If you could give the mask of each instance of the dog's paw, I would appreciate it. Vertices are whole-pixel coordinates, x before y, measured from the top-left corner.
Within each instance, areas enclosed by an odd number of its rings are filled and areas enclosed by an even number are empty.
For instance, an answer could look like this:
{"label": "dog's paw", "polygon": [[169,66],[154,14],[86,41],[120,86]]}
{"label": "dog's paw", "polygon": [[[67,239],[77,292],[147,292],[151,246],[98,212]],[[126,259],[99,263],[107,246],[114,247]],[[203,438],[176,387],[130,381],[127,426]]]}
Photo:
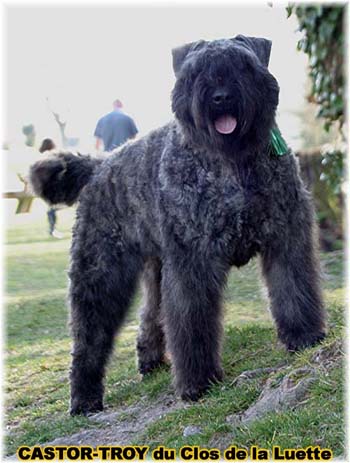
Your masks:
{"label": "dog's paw", "polygon": [[71,399],[70,414],[72,416],[82,415],[85,416],[103,411],[103,399],[91,399],[87,400],[77,399]]}
{"label": "dog's paw", "polygon": [[209,388],[213,385],[218,383],[222,381],[223,377],[223,369],[219,369],[205,380],[198,384],[193,384],[189,386],[185,387],[178,387],[179,392],[182,400],[187,401],[198,401]]}
{"label": "dog's paw", "polygon": [[191,401],[195,402],[199,400],[203,395],[205,393],[209,386],[205,388],[195,389],[196,388],[190,389],[189,389],[181,393],[181,399],[188,402]]}
{"label": "dog's paw", "polygon": [[139,372],[142,376],[146,376],[153,372],[155,370],[165,365],[165,363],[163,359],[159,359],[159,360],[150,361],[146,362],[139,362],[139,364],[138,368]]}
{"label": "dog's paw", "polygon": [[305,334],[295,337],[289,337],[283,341],[288,351],[293,353],[315,345],[323,340],[326,336],[326,332],[322,332],[318,333],[311,333]]}

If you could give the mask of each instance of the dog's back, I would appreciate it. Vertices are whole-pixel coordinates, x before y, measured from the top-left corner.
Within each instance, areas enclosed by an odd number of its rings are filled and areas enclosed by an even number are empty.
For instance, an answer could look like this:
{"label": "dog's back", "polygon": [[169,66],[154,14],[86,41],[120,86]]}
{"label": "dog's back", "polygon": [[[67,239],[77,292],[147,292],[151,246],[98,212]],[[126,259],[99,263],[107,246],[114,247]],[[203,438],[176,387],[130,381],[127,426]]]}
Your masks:
{"label": "dog's back", "polygon": [[108,155],[104,153],[96,156],[69,152],[57,152],[33,164],[30,169],[30,183],[35,194],[50,204],[65,204],[70,206],[77,202],[83,189],[87,185],[94,175],[99,173],[106,160],[106,169],[112,169],[115,175],[109,178],[113,181],[117,181],[119,185],[128,178],[129,189],[133,189],[133,180],[138,183],[145,181],[147,184],[156,173],[164,140],[169,131],[169,127],[174,124],[170,124],[152,132],[146,137],[128,143]]}

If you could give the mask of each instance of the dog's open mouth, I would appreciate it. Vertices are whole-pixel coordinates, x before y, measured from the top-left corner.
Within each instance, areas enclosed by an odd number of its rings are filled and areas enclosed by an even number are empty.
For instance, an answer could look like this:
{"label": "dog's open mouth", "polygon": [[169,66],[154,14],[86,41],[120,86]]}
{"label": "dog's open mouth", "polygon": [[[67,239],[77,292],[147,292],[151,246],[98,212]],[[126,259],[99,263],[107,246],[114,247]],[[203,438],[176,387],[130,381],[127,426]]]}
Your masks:
{"label": "dog's open mouth", "polygon": [[227,135],[233,133],[237,125],[237,121],[236,118],[231,115],[226,114],[217,118],[214,122],[215,129],[221,134]]}

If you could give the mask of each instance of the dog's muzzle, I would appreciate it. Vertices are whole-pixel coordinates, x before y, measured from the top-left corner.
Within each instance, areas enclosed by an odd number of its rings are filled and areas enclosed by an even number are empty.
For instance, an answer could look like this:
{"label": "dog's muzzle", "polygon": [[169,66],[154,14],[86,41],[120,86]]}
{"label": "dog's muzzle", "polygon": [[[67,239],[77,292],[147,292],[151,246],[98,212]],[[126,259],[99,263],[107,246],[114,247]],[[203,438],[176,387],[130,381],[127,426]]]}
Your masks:
{"label": "dog's muzzle", "polygon": [[216,116],[213,119],[215,130],[219,133],[223,135],[227,135],[233,133],[237,125],[237,121],[236,117],[234,117],[229,109],[232,105],[233,101],[233,94],[228,90],[224,88],[218,88],[213,92],[212,97],[212,103],[211,105]]}

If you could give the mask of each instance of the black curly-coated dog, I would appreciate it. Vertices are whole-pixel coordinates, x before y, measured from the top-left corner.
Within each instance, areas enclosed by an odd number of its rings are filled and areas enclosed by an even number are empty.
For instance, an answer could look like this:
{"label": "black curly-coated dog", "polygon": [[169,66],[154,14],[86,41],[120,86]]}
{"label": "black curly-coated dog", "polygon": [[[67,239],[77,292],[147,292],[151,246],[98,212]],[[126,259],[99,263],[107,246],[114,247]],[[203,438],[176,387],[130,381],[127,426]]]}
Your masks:
{"label": "black curly-coated dog", "polygon": [[70,285],[71,323],[74,342],[71,376],[71,414],[94,412],[103,409],[103,377],[115,334],[122,323],[142,272],[146,289],[146,297],[137,344],[140,372],[144,374],[161,364],[166,347],[170,351],[177,390],[182,398],[196,400],[212,383],[223,378],[220,362],[221,322],[221,297],[230,267],[245,265],[255,254],[260,256],[279,337],[290,351],[314,344],[325,336],[325,317],[319,282],[319,267],[316,254],[314,215],[311,200],[300,179],[295,158],[291,152],[278,157],[271,148],[271,130],[274,126],[279,90],[277,82],[267,69],[272,42],[264,39],[238,36],[233,39],[191,43],[172,51],[176,83],[171,97],[175,121],[134,142],[125,145],[103,160],[64,152],[37,163],[31,169],[32,184],[36,193],[52,204],[79,202],[71,252]]}

